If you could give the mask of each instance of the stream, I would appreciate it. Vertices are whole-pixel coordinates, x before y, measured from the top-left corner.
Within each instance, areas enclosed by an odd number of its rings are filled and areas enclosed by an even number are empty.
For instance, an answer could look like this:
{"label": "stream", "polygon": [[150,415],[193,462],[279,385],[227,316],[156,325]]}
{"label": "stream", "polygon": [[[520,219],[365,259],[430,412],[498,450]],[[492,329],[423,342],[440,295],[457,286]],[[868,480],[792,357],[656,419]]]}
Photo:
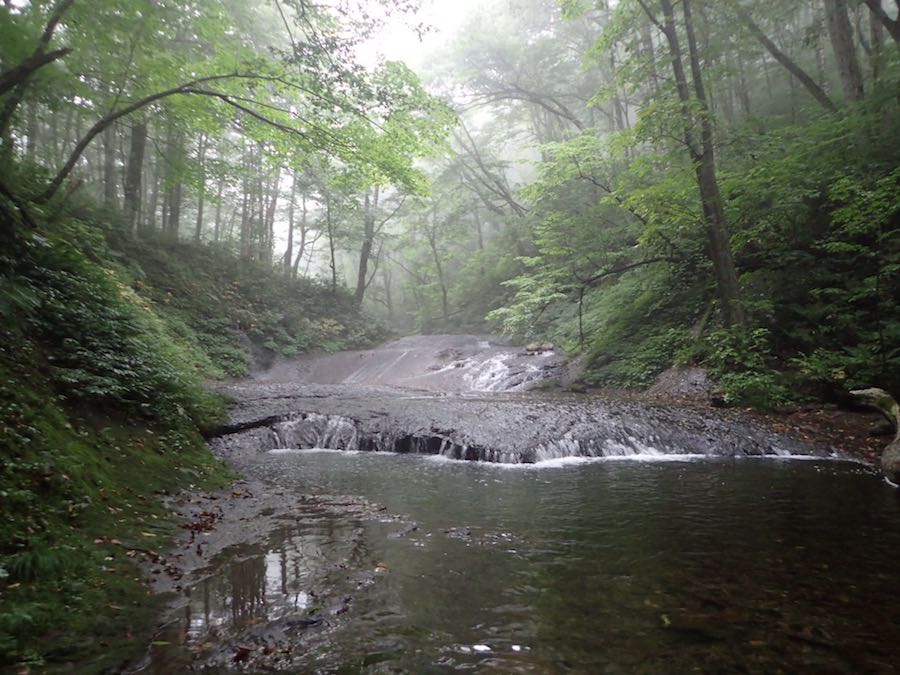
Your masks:
{"label": "stream", "polygon": [[888,673],[900,657],[900,607],[893,595],[900,538],[900,502],[870,467],[836,458],[832,450],[800,444],[758,428],[718,418],[710,411],[528,392],[529,385],[556,374],[560,362],[553,353],[529,354],[482,338],[406,338],[381,350],[318,357],[287,363],[226,390],[236,400],[231,422],[211,444],[240,474],[287,494],[292,508],[276,515],[276,525],[263,541],[229,548],[209,561],[172,612],[137,672],[443,672],[455,670],[551,673],[769,672]]}

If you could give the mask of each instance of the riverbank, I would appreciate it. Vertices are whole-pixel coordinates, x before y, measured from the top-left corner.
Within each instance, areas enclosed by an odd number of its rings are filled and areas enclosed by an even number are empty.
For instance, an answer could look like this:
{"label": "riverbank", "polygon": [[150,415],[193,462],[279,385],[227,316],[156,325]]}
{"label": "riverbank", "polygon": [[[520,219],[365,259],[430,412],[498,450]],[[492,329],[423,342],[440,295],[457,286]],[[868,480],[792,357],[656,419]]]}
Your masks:
{"label": "riverbank", "polygon": [[[154,593],[181,593],[197,580],[197,576],[212,558],[232,545],[259,543],[297,507],[297,496],[284,489],[256,480],[239,477],[223,489],[211,491],[190,491],[166,498],[166,505],[178,519],[180,530],[171,549],[165,554],[141,552],[141,560]],[[871,435],[871,428],[882,419],[879,413],[841,410],[831,406],[811,406],[786,413],[763,413],[749,409],[717,409],[716,414],[733,421],[758,425],[801,442],[834,449],[849,458],[876,466],[881,451],[886,443],[886,437]],[[663,401],[654,396],[653,402],[679,406],[688,411],[697,409],[701,404],[673,400]],[[633,393],[619,392],[619,396],[634,400],[648,397]],[[322,504],[330,504],[331,497],[319,495]],[[349,504],[354,511],[362,504]]]}
{"label": "riverbank", "polygon": [[159,609],[128,552],[164,549],[175,525],[158,497],[167,491],[212,489],[231,480],[230,472],[210,454],[201,434],[222,423],[226,402],[206,389],[203,381],[247,374],[260,355],[356,346],[375,340],[380,330],[358,311],[349,295],[310,281],[289,279],[263,264],[239,259],[224,247],[182,243],[165,237],[130,240],[105,214],[86,207],[77,216],[60,215],[40,220],[33,229],[0,232],[5,247],[0,266],[0,445],[5,451],[0,460],[0,670],[109,672],[134,655]]}

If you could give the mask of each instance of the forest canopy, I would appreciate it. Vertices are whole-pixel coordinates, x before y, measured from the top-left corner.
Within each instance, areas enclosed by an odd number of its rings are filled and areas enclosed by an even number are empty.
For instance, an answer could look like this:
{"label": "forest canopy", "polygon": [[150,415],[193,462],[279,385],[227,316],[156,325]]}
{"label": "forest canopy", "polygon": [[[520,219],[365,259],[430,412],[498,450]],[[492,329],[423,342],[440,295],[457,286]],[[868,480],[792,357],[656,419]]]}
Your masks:
{"label": "forest canopy", "polygon": [[[89,199],[106,207],[113,223],[135,238],[163,235],[224,247],[292,278],[311,277],[351,292],[357,305],[400,331],[502,330],[527,339],[548,339],[589,357],[589,382],[642,386],[671,363],[705,363],[723,380],[731,398],[775,405],[797,397],[831,395],[855,385],[900,385],[900,324],[898,320],[898,27],[897,4],[884,0],[597,0],[522,0],[471,5],[454,34],[428,23],[429,7],[408,0],[312,2],[305,0],[154,2],[138,0],[7,0],[0,5],[0,134],[2,138],[3,212],[19,228]],[[399,25],[419,39],[416,70],[398,60],[360,58],[367,46],[395,33]]]}

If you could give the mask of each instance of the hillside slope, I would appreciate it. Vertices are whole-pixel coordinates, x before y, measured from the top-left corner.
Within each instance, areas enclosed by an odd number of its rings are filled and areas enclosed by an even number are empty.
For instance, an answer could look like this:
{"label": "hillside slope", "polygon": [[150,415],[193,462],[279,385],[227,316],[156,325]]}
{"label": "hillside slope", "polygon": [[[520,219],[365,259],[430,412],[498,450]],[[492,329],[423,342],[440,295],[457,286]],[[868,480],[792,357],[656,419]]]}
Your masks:
{"label": "hillside slope", "polygon": [[381,337],[379,330],[358,313],[349,296],[306,280],[288,281],[264,266],[240,262],[225,250],[164,240],[128,241],[93,214],[40,221],[37,230],[26,230],[4,221],[0,230],[0,445],[5,449],[0,458],[0,669],[16,664],[49,667],[75,662],[79,673],[113,669],[147,638],[142,633],[155,610],[133,561],[134,552],[164,548],[174,526],[158,495],[185,487],[222,485],[229,474],[208,452],[200,432],[222,416],[225,402],[205,390],[203,380],[246,374],[265,355],[361,346]]}

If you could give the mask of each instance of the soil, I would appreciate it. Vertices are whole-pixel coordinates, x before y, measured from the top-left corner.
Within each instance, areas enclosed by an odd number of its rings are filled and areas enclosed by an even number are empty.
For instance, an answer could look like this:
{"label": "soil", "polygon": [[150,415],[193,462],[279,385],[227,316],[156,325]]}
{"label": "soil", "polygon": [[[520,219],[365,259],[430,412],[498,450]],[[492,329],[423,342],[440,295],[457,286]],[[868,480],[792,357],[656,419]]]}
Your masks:
{"label": "soil", "polygon": [[750,418],[773,430],[793,438],[818,444],[828,445],[849,456],[877,466],[881,453],[890,441],[891,436],[873,434],[873,430],[879,426],[884,418],[877,412],[862,412],[840,409],[831,404],[804,406],[793,411],[782,413],[764,413],[748,409],[738,409],[726,410],[726,414],[740,416],[744,419]]}

